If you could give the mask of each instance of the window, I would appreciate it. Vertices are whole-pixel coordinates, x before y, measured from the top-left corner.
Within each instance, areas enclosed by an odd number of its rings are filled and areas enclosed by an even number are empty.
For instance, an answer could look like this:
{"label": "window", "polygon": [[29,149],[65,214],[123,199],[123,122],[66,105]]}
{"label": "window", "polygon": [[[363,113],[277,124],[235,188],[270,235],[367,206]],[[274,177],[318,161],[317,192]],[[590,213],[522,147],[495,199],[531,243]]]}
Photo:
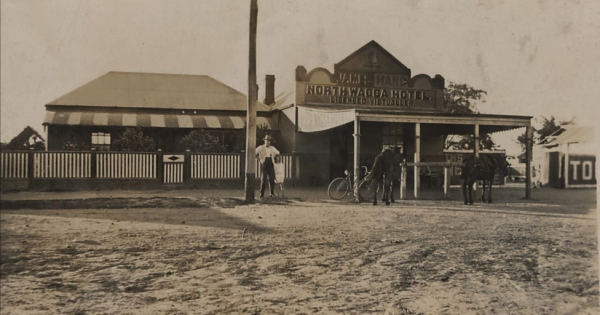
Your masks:
{"label": "window", "polygon": [[390,149],[394,147],[400,147],[400,153],[403,153],[403,126],[400,124],[384,124],[383,129],[383,149]]}
{"label": "window", "polygon": [[92,134],[92,148],[96,149],[98,151],[109,151],[110,149],[111,140],[110,133],[96,132]]}

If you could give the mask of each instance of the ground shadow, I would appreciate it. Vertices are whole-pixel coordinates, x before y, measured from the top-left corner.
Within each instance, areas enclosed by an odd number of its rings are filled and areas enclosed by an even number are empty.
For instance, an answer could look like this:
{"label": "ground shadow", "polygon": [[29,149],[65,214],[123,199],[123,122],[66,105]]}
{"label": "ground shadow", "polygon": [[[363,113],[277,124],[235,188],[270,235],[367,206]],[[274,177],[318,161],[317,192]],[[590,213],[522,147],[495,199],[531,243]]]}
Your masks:
{"label": "ground shadow", "polygon": [[[66,200],[38,201],[32,200],[10,201],[2,201],[2,213],[63,217],[68,218],[103,219],[117,221],[140,222],[164,224],[171,224],[185,226],[198,226],[240,230],[247,228],[255,232],[270,232],[269,228],[259,225],[226,213],[225,208],[239,208],[234,211],[244,211],[249,209],[241,198],[208,198],[204,199],[182,198],[156,198],[103,198],[76,200]],[[290,203],[293,201],[279,200],[270,200],[269,204],[277,205]]]}

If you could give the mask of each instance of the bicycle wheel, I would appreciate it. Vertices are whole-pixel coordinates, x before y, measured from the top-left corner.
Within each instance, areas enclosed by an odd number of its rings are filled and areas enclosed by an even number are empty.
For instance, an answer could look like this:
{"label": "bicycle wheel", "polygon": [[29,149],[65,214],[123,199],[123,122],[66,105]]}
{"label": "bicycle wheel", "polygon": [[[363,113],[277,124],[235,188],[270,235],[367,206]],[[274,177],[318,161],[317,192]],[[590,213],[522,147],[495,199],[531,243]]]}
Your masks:
{"label": "bicycle wheel", "polygon": [[374,179],[370,179],[361,183],[359,187],[359,191],[360,201],[369,201],[373,200],[374,196],[375,196],[377,187],[376,182]]}
{"label": "bicycle wheel", "polygon": [[340,200],[346,196],[350,190],[351,189],[348,182],[345,178],[340,177],[333,180],[330,184],[328,188],[328,193],[330,197],[331,198],[335,200]]}

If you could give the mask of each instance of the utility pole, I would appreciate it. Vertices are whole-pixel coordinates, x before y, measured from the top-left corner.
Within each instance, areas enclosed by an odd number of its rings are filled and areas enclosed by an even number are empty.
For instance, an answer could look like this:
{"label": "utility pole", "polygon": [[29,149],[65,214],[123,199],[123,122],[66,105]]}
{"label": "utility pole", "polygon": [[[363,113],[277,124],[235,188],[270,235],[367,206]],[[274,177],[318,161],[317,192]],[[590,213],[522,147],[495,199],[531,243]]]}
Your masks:
{"label": "utility pole", "polygon": [[249,57],[248,83],[247,112],[246,152],[245,185],[245,201],[250,202],[255,200],[256,155],[255,157],[256,148],[256,102],[257,98],[256,59],[256,44],[257,22],[258,9],[257,0],[251,0],[250,15]]}

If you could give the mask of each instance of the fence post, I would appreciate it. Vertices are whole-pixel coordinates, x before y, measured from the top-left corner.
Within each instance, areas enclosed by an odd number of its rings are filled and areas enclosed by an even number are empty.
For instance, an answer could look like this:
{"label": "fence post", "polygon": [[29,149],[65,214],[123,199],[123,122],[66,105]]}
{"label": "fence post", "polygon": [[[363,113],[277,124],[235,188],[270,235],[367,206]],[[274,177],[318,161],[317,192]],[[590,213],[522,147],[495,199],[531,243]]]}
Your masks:
{"label": "fence post", "polygon": [[292,151],[292,187],[296,187],[296,181],[298,180],[297,175],[297,171],[296,171],[298,166],[297,163],[297,153],[296,151]]}
{"label": "fence post", "polygon": [[97,153],[96,148],[92,148],[91,150],[90,161],[90,177],[91,179],[90,184],[93,190],[96,188],[96,181],[98,173],[97,166]]}
{"label": "fence post", "polygon": [[28,188],[30,191],[33,187],[34,173],[34,157],[35,151],[34,153],[34,148],[30,148],[30,151],[26,154],[28,154],[27,165]]}
{"label": "fence post", "polygon": [[163,153],[161,149],[158,149],[158,151],[156,157],[156,172],[157,178],[159,182],[159,185],[162,185],[164,181],[164,168],[163,157]]}
{"label": "fence post", "polygon": [[444,196],[445,198],[449,198],[450,179],[449,176],[449,166],[444,166]]}
{"label": "fence post", "polygon": [[186,186],[189,184],[189,180],[191,177],[191,151],[188,149],[186,149],[184,157],[183,176],[183,181]]}
{"label": "fence post", "polygon": [[240,157],[240,168],[239,166],[240,172],[239,177],[243,185],[245,182],[245,175],[246,157],[245,150],[241,150]]}

